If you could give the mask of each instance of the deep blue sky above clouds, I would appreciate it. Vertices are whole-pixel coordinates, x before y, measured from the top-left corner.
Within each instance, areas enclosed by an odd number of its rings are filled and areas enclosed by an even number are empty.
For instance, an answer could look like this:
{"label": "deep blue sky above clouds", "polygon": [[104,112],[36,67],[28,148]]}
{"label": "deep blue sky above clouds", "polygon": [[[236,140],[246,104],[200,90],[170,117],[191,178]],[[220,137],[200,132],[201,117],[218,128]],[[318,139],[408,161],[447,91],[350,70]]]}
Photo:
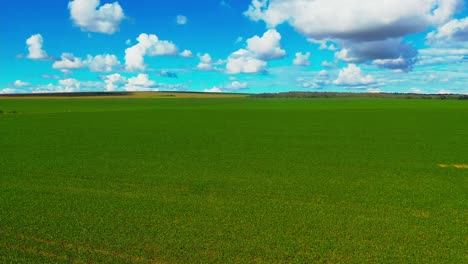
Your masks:
{"label": "deep blue sky above clouds", "polygon": [[136,91],[159,90],[227,92],[334,91],[377,92],[446,93],[468,93],[468,13],[465,1],[457,0],[219,0],[190,1],[186,0],[160,1],[136,0],[119,0],[115,2],[104,0],[52,0],[28,1],[4,1],[0,6],[1,34],[0,71],[0,93],[104,91]]}

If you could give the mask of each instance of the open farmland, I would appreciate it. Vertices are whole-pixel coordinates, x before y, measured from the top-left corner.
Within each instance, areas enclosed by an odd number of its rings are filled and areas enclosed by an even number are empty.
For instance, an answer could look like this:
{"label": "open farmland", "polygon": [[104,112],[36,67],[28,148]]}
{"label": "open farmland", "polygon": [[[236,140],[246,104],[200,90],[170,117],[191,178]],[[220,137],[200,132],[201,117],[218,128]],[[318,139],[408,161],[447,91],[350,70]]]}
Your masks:
{"label": "open farmland", "polygon": [[0,262],[41,263],[135,263],[260,262],[402,263],[467,263],[468,257],[468,102],[459,100],[413,100],[366,98],[312,99],[210,98],[40,98],[0,98]]}

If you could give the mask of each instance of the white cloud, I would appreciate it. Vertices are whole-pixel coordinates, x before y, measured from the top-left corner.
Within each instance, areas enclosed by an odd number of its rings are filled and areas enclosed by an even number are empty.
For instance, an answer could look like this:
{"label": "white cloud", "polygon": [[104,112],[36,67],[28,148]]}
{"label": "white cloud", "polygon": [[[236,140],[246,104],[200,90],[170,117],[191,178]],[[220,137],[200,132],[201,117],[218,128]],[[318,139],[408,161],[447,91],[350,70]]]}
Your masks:
{"label": "white cloud", "polygon": [[103,4],[105,5],[100,6],[100,0],[72,0],[68,5],[70,12],[71,18],[75,26],[80,27],[84,31],[97,32],[99,33],[112,34],[119,30],[119,26],[121,22],[125,17],[125,15],[122,8],[118,2]]}
{"label": "white cloud", "polygon": [[59,84],[65,92],[72,92],[79,91],[81,86],[81,82],[75,79],[69,78],[70,79],[59,80]]}
{"label": "white cloud", "polygon": [[220,93],[222,92],[221,89],[218,88],[218,87],[214,87],[210,89],[205,89],[204,92],[211,93]]}
{"label": "white cloud", "polygon": [[176,84],[172,85],[168,84],[159,84],[154,81],[149,79],[149,74],[139,74],[136,76],[129,78],[124,77],[118,73],[100,77],[104,81],[103,89],[109,92],[122,90],[127,91],[158,91],[162,89],[169,91],[174,91],[187,90],[186,85],[182,84]]}
{"label": "white cloud", "polygon": [[121,87],[123,87],[127,82],[127,78],[124,77],[117,73],[109,75],[103,77],[103,78],[105,85],[105,89],[110,92],[115,91]]}
{"label": "white cloud", "polygon": [[295,55],[295,60],[294,58],[293,64],[299,66],[310,66],[311,64],[310,59],[310,52],[303,54],[301,52],[297,52]]}
{"label": "white cloud", "polygon": [[203,71],[212,71],[216,69],[213,67],[213,63],[214,63],[211,56],[207,53],[206,53],[202,55],[198,54],[199,60],[200,58],[200,62],[197,66],[197,69]]}
{"label": "white cloud", "polygon": [[361,69],[354,64],[349,64],[347,68],[344,68],[340,70],[338,78],[334,81],[334,85],[353,87],[366,86],[370,84],[374,84],[375,82],[374,78],[370,75],[365,75],[363,74]]}
{"label": "white cloud", "polygon": [[[468,17],[461,19],[454,19],[436,29],[435,31],[431,32],[427,35],[427,39],[430,44],[433,44],[445,46],[460,45],[461,43],[468,42],[468,21]],[[464,44],[468,46],[468,43]]]}
{"label": "white cloud", "polygon": [[150,80],[148,74],[139,74],[133,77],[128,78],[118,73],[107,75],[99,77],[103,81],[81,81],[71,78],[59,80],[56,84],[50,83],[46,85],[40,85],[32,86],[31,93],[54,93],[77,92],[85,92],[106,91],[110,92],[115,91],[158,91],[162,89],[169,91],[176,91],[187,90],[187,86],[183,84],[159,84],[152,80]]}
{"label": "white cloud", "polygon": [[424,56],[435,56],[452,55],[456,56],[459,55],[468,55],[468,48],[466,49],[443,48],[426,48],[428,49],[423,49],[419,51],[420,54]]}
{"label": "white cloud", "polygon": [[126,69],[130,71],[145,70],[146,66],[144,62],[144,56],[161,56],[168,55],[173,56],[178,54],[178,49],[172,42],[159,39],[156,35],[152,34],[148,35],[149,34],[141,33],[137,39],[138,43],[135,45],[126,49],[125,61]]}
{"label": "white cloud", "polygon": [[431,48],[421,49],[419,52],[419,56],[418,60],[417,65],[425,65],[446,64],[456,64],[462,62],[468,62],[468,48],[452,48],[448,47],[446,48]]}
{"label": "white cloud", "polygon": [[390,38],[402,37],[408,34],[420,32],[432,25],[443,23],[450,19],[456,11],[462,1],[458,0],[398,0],[386,1],[364,0],[317,0],[313,1],[297,0],[253,0],[245,15],[255,21],[264,20],[269,27],[275,27],[280,24],[287,22],[297,30],[309,38],[317,40],[330,39],[364,40],[364,41],[379,40]]}
{"label": "white cloud", "polygon": [[128,91],[158,91],[156,82],[153,81],[149,79],[148,74],[139,74],[135,77],[129,78],[126,85],[125,86],[125,90]]}
{"label": "white cloud", "polygon": [[45,50],[44,51],[42,47],[43,45],[43,38],[41,34],[36,34],[29,37],[26,41],[26,45],[27,43],[29,54],[28,52],[27,58],[35,60],[42,60],[47,59],[49,58]]}
{"label": "white cloud", "polygon": [[63,71],[67,71],[73,69],[81,69],[86,67],[87,66],[87,62],[82,60],[81,58],[77,57],[70,53],[63,53],[60,60],[54,62],[52,66],[54,69],[58,69]]}
{"label": "white cloud", "polygon": [[33,93],[64,93],[79,92],[84,86],[88,87],[92,87],[94,90],[100,87],[96,87],[96,83],[95,82],[83,83],[82,82],[75,79],[69,78],[67,79],[63,79],[58,81],[58,84],[54,84],[50,83],[46,85],[38,85],[34,87],[35,88],[30,91]]}
{"label": "white cloud", "polygon": [[227,60],[226,69],[228,74],[249,73],[258,73],[264,71],[267,66],[267,61],[282,58],[286,56],[286,51],[282,49],[280,44],[281,36],[275,29],[270,29],[265,32],[262,37],[257,36],[247,39],[247,49],[240,49],[229,56]]}
{"label": "white cloud", "polygon": [[262,37],[255,36],[247,40],[247,49],[255,54],[256,58],[262,60],[266,61],[271,60],[282,58],[286,55],[286,51],[282,49],[280,44],[281,36],[275,29],[270,29],[264,33]]}
{"label": "white cloud", "polygon": [[114,68],[120,65],[119,61],[115,55],[105,54],[103,55],[98,55],[94,57],[88,56],[88,65],[91,71],[94,72],[110,72],[114,70]]}
{"label": "white cloud", "polygon": [[24,82],[20,80],[17,80],[12,84],[16,87],[26,87],[31,86],[31,84],[27,82]]}
{"label": "white cloud", "polygon": [[386,1],[364,0],[316,0],[312,1],[298,0],[252,0],[252,4],[245,13],[252,21],[264,20],[269,28],[273,28],[282,23],[288,23],[310,41],[322,43],[323,48],[327,47],[324,43],[331,41],[340,45],[343,50],[337,56],[347,62],[357,63],[382,59],[397,59],[402,58],[407,61],[403,64],[381,64],[380,67],[403,67],[403,71],[410,71],[415,62],[416,52],[407,45],[401,44],[402,38],[409,34],[421,32],[433,26],[437,26],[449,20],[457,11],[462,0],[400,0]]}
{"label": "white cloud", "polygon": [[188,20],[186,16],[180,15],[179,14],[176,18],[176,23],[179,25],[183,25],[187,24]]}
{"label": "white cloud", "polygon": [[[328,43],[328,40],[323,40],[319,41],[320,45],[319,49],[324,50],[334,51],[338,49],[334,43]],[[309,41],[316,42],[318,42],[311,39],[309,39]]]}
{"label": "white cloud", "polygon": [[80,69],[84,68],[89,67],[90,71],[95,72],[109,72],[114,70],[114,68],[120,65],[120,63],[116,56],[108,54],[98,55],[94,57],[88,54],[86,61],[79,57],[75,57],[72,53],[63,53],[60,60],[54,62],[52,66],[54,68],[62,71],[67,72],[71,70]]}
{"label": "white cloud", "polygon": [[241,49],[229,55],[226,67],[227,73],[231,74],[246,73],[258,73],[266,69],[267,65],[265,61],[257,59],[252,52],[245,49]]}
{"label": "white cloud", "polygon": [[229,85],[224,88],[227,89],[232,90],[247,89],[248,87],[248,86],[247,82],[244,82],[234,81]]}
{"label": "white cloud", "polygon": [[326,70],[321,70],[318,74],[318,76],[328,77],[329,76],[329,72]]}
{"label": "white cloud", "polygon": [[187,58],[192,58],[193,56],[193,55],[192,51],[188,50],[186,50],[182,51],[179,55],[182,57]]}

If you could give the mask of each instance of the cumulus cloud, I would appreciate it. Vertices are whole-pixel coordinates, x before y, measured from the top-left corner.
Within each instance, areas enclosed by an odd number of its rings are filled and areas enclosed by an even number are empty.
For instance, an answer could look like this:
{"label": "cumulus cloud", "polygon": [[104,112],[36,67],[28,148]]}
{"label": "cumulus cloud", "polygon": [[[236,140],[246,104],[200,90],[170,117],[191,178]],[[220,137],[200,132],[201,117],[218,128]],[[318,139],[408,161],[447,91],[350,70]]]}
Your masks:
{"label": "cumulus cloud", "polygon": [[227,73],[231,74],[246,73],[257,73],[261,72],[265,70],[267,66],[267,62],[259,59],[255,57],[253,53],[245,49],[241,49],[229,55],[226,67]]}
{"label": "cumulus cloud", "polygon": [[247,40],[247,49],[255,54],[256,58],[262,60],[266,61],[283,58],[286,54],[286,51],[282,49],[280,44],[281,36],[275,29],[270,29],[264,33],[262,37],[257,36],[257,35]]}
{"label": "cumulus cloud", "polygon": [[206,53],[202,55],[200,54],[198,54],[198,56],[200,60],[199,64],[197,65],[197,69],[201,71],[214,71],[216,70],[214,66],[215,62],[212,59],[211,55],[207,53]]}
{"label": "cumulus cloud", "polygon": [[45,50],[43,50],[43,38],[41,34],[36,34],[29,37],[26,41],[26,43],[28,47],[28,52],[27,58],[35,60],[40,60],[49,59],[49,58]]}
{"label": "cumulus cloud", "polygon": [[364,75],[361,69],[354,64],[349,64],[347,68],[344,68],[340,70],[338,78],[334,81],[334,84],[339,86],[354,87],[356,88],[365,87],[371,84],[375,84],[376,83],[374,79],[371,75]]}
{"label": "cumulus cloud", "polygon": [[179,14],[176,18],[176,23],[179,25],[183,25],[187,24],[188,20],[186,16],[180,15]]}
{"label": "cumulus cloud", "polygon": [[73,69],[81,69],[87,66],[87,62],[82,60],[81,58],[77,57],[70,53],[63,53],[60,60],[55,61],[52,66],[55,69],[66,71]]}
{"label": "cumulus cloud", "polygon": [[225,89],[231,90],[235,90],[246,89],[248,88],[248,83],[246,82],[233,81],[232,83],[227,86],[225,86]]}
{"label": "cumulus cloud", "polygon": [[178,49],[175,44],[169,41],[164,40],[160,40],[156,35],[152,34],[148,35],[149,34],[141,33],[137,39],[138,43],[135,45],[126,49],[125,52],[125,65],[127,70],[132,71],[141,70],[145,70],[146,66],[144,62],[144,56],[165,56],[163,55],[173,56],[178,54]]}
{"label": "cumulus cloud", "polygon": [[186,50],[182,51],[179,55],[182,57],[187,58],[192,58],[193,56],[193,55],[192,51],[188,50]]}
{"label": "cumulus cloud", "polygon": [[79,91],[81,86],[81,82],[75,79],[69,78],[70,79],[59,80],[59,84],[63,89],[66,92],[70,92]]}
{"label": "cumulus cloud", "polygon": [[87,60],[89,68],[92,72],[110,72],[114,70],[114,68],[119,66],[120,62],[115,55],[105,54],[103,55],[98,55],[94,57],[90,56],[88,56],[88,60]]}
{"label": "cumulus cloud", "polygon": [[148,74],[139,74],[135,77],[129,78],[125,86],[125,90],[128,91],[159,91],[158,87],[160,87],[154,81],[150,80]]}
{"label": "cumulus cloud", "polygon": [[326,70],[321,70],[318,74],[318,76],[328,77],[329,76],[329,72]]}
{"label": "cumulus cloud", "polygon": [[127,78],[124,77],[117,73],[113,74],[105,76],[102,78],[105,84],[105,90],[109,92],[115,91],[119,88],[124,86],[127,82]]}
{"label": "cumulus cloud", "polygon": [[428,43],[433,45],[448,46],[460,46],[460,45],[464,46],[468,46],[468,17],[461,19],[454,19],[443,25],[439,27],[434,31],[430,32],[427,36]]}
{"label": "cumulus cloud", "polygon": [[72,0],[68,5],[71,18],[75,26],[80,27],[82,31],[96,32],[99,33],[112,34],[118,31],[120,23],[125,17],[124,11],[118,2],[108,3],[100,6],[100,0]]}
{"label": "cumulus cloud", "polygon": [[109,92],[118,91],[129,91],[133,92],[142,91],[158,91],[162,90],[169,91],[178,91],[187,90],[187,86],[183,84],[161,84],[149,79],[149,74],[139,74],[136,76],[128,78],[117,73],[105,76],[102,76],[101,79],[104,83],[103,88],[104,90]]}
{"label": "cumulus cloud", "polygon": [[317,0],[313,1],[295,0],[253,0],[245,15],[255,21],[264,20],[269,27],[275,27],[280,24],[287,22],[297,30],[311,39],[319,40],[328,39],[341,39],[367,41],[383,40],[389,38],[401,37],[413,33],[420,32],[432,25],[443,23],[450,19],[458,9],[461,0],[400,0],[386,1],[364,0]]}
{"label": "cumulus cloud", "polygon": [[411,71],[417,60],[417,56],[418,52],[408,44],[402,44],[400,39],[385,39],[387,40],[372,41],[357,43],[349,42],[342,45],[347,47],[334,54],[336,58],[349,63],[360,63],[370,61],[374,61],[375,64],[383,68],[396,69],[400,69],[406,71]]}
{"label": "cumulus cloud", "polygon": [[[345,61],[354,63],[377,60],[399,60],[397,61],[380,61],[378,66],[391,68],[400,67],[405,71],[411,70],[415,58],[414,51],[406,45],[401,43],[402,38],[406,35],[423,31],[432,26],[436,26],[446,22],[456,13],[462,0],[402,0],[386,1],[364,0],[317,0],[313,1],[295,0],[253,0],[245,15],[255,21],[264,21],[270,29],[282,23],[288,23],[308,39],[314,42],[324,43],[331,41],[339,44],[343,48],[337,57]],[[393,47],[391,51],[386,50],[390,47]]]}
{"label": "cumulus cloud", "polygon": [[295,60],[294,58],[293,64],[297,66],[309,66],[311,65],[310,58],[310,52],[309,52],[302,54],[301,52],[297,52],[295,55]]}
{"label": "cumulus cloud", "polygon": [[281,36],[275,29],[269,29],[264,33],[262,37],[257,36],[247,39],[247,45],[246,49],[240,49],[229,56],[227,62],[226,67],[227,73],[231,74],[246,73],[258,73],[264,71],[267,66],[267,61],[278,59],[282,58],[286,56],[286,51],[282,49],[280,44]]}
{"label": "cumulus cloud", "polygon": [[67,78],[69,79],[63,79],[58,81],[58,84],[54,84],[50,83],[46,85],[38,85],[34,87],[31,91],[33,93],[63,93],[80,92],[83,87],[92,87],[92,89],[96,89],[96,83],[94,82],[84,82],[84,83],[78,80],[71,78]]}
{"label": "cumulus cloud", "polygon": [[90,71],[95,72],[108,72],[113,71],[116,67],[120,65],[120,62],[115,55],[106,54],[94,56],[88,55],[84,61],[81,57],[76,57],[70,53],[62,53],[60,60],[55,61],[52,67],[61,71],[66,72],[73,70],[89,67]]}
{"label": "cumulus cloud", "polygon": [[103,81],[103,85],[96,85],[96,87],[102,86],[104,90],[109,92],[118,91],[158,91],[162,90],[169,91],[182,91],[188,89],[186,85],[182,84],[161,84],[149,79],[149,74],[139,74],[136,76],[128,78],[117,73],[105,76],[102,76],[101,79]]}

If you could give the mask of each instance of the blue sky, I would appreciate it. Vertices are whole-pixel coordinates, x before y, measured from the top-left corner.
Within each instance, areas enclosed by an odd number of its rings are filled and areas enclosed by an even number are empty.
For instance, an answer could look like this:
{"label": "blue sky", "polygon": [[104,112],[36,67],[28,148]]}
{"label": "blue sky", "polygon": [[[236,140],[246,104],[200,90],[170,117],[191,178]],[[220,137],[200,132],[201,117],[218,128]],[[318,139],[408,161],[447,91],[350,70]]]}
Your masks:
{"label": "blue sky", "polygon": [[468,93],[468,13],[464,1],[458,0],[313,0],[212,0],[196,1],[180,0],[166,1],[120,0],[115,2],[94,0],[46,0],[42,1],[6,1],[0,10],[2,43],[0,57],[0,93],[78,92],[83,91],[142,91],[155,90],[258,93],[263,92],[308,91],[446,93]]}

